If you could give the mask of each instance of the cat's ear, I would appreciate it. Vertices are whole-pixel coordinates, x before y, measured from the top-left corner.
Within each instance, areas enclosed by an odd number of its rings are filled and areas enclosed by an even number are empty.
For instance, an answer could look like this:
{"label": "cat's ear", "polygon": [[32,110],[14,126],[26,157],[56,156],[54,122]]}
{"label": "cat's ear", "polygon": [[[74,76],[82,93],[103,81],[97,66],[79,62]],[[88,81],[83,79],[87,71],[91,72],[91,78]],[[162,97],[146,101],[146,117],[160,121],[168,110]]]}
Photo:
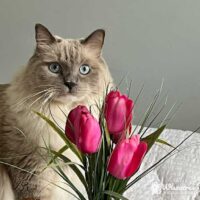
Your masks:
{"label": "cat's ear", "polygon": [[38,45],[40,45],[47,44],[47,45],[52,43],[56,41],[55,37],[54,37],[46,27],[41,24],[36,24],[35,27],[35,38]]}
{"label": "cat's ear", "polygon": [[92,52],[96,54],[97,56],[101,55],[101,51],[104,43],[105,33],[106,32],[102,29],[99,29],[95,31],[90,34],[86,39],[82,40],[82,44]]}

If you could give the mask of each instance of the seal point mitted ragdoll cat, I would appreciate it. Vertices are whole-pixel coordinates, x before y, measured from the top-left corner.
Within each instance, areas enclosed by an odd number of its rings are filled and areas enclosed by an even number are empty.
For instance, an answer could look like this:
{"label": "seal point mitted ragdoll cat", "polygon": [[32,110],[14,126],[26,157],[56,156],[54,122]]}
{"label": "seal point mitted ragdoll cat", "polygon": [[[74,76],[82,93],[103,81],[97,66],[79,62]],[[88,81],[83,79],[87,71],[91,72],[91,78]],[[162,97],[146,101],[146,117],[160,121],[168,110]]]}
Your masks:
{"label": "seal point mitted ragdoll cat", "polygon": [[[16,76],[10,84],[0,85],[0,157],[1,161],[0,168],[0,200],[67,200],[75,198],[55,185],[68,189],[61,177],[50,168],[43,170],[47,164],[48,157],[47,152],[43,147],[47,145],[51,148],[57,150],[64,145],[58,135],[41,119],[34,113],[30,110],[35,110],[41,112],[55,121],[60,127],[64,128],[66,118],[62,111],[68,114],[71,109],[80,104],[88,106],[94,105],[102,99],[107,86],[113,82],[108,68],[101,54],[104,41],[105,31],[100,29],[95,31],[85,39],[64,39],[60,37],[52,35],[48,29],[39,23],[35,25],[36,48],[33,55],[30,59],[27,64]],[[76,178],[66,165],[64,169],[74,184],[78,185]],[[68,150],[66,155],[73,159],[73,154]]]}

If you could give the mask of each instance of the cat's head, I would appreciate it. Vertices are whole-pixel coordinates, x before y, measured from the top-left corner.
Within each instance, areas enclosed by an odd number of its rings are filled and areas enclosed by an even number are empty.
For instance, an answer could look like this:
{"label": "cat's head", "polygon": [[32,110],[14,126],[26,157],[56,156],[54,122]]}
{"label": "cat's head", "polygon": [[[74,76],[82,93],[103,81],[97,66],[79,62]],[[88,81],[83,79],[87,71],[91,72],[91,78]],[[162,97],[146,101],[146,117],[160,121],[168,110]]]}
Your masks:
{"label": "cat's head", "polygon": [[25,72],[23,79],[26,90],[33,94],[38,93],[46,98],[55,102],[68,103],[71,101],[83,101],[96,96],[102,95],[102,93],[106,88],[108,84],[112,81],[108,68],[101,54],[104,41],[105,32],[101,29],[95,31],[84,39],[65,39],[53,35],[47,28],[40,24],[36,24],[35,28],[36,48],[34,54],[29,61],[28,66]]}

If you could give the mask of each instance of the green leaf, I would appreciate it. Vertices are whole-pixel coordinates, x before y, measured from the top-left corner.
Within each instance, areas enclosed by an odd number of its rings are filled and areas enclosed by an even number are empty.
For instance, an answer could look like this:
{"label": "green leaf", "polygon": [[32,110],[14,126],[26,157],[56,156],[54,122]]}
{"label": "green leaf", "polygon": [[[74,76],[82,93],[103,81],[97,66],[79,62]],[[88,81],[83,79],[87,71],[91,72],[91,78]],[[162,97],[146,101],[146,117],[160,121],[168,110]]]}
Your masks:
{"label": "green leaf", "polygon": [[[55,152],[55,154],[53,158],[49,161],[48,165],[50,165],[53,161],[54,160],[58,157],[61,157],[59,156],[63,154],[61,153],[64,153],[68,148],[68,146],[67,145],[63,146],[58,152]],[[51,150],[50,149],[50,151],[51,151]]]}
{"label": "green leaf", "polygon": [[111,143],[110,134],[108,130],[107,124],[105,120],[104,121],[104,125],[105,135],[108,147],[109,147]]}
{"label": "green leaf", "polygon": [[56,166],[57,170],[55,170],[63,179],[63,180],[67,182],[70,187],[74,190],[81,200],[86,200],[82,193],[77,189],[76,185],[73,184],[73,183],[68,177],[62,169],[58,166]]}
{"label": "green leaf", "polygon": [[[152,113],[155,106],[159,98],[160,94],[161,91],[159,90],[154,97],[153,100],[149,106],[146,112],[145,113],[144,120],[143,120],[140,128],[138,132],[138,134],[141,134],[142,131],[145,126],[146,122],[149,120],[151,113]],[[135,133],[135,130],[134,131]]]}
{"label": "green leaf", "polygon": [[[76,163],[73,163],[70,159],[65,156],[61,154],[57,154],[59,153],[53,150],[50,151],[56,156],[61,158],[65,163],[69,165],[69,167],[73,170],[80,180],[84,186],[87,192],[87,184],[85,180],[85,178],[77,166],[76,167]],[[83,169],[84,169],[83,166],[77,164],[77,165]]]}
{"label": "green leaf", "polygon": [[163,125],[163,126],[159,128],[154,132],[144,138],[142,138],[142,141],[146,142],[148,146],[148,152],[150,149],[159,137],[163,131],[165,129],[166,125]]}
{"label": "green leaf", "polygon": [[103,191],[103,193],[115,198],[119,199],[120,200],[120,199],[123,200],[129,200],[120,194],[112,191],[106,190],[107,191]]}
{"label": "green leaf", "polygon": [[102,144],[101,148],[102,146],[101,153],[99,159],[101,160],[101,164],[99,161],[98,163],[99,167],[98,165],[100,171],[98,172],[100,172],[99,177],[100,178],[99,182],[99,186],[100,190],[104,190],[105,184],[104,185],[105,181],[105,175],[106,169],[105,171],[106,161],[106,156],[105,145],[106,141],[105,143],[105,139],[103,136],[102,140]]}
{"label": "green leaf", "polygon": [[156,142],[159,143],[166,145],[172,148],[176,148],[164,140],[162,139],[157,139]]}
{"label": "green leaf", "polygon": [[80,152],[76,146],[72,143],[71,142],[65,135],[61,129],[56,126],[56,124],[44,115],[38,112],[34,111],[33,112],[35,113],[50,125],[59,136],[63,139],[66,144],[75,154],[80,160],[82,162],[83,160],[81,152]]}

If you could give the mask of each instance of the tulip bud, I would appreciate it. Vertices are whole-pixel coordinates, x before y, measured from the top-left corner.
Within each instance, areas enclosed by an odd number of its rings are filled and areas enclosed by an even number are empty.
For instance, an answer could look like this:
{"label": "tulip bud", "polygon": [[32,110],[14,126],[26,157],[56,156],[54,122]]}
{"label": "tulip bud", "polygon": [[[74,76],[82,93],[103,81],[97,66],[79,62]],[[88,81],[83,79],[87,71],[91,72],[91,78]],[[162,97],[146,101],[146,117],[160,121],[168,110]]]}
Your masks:
{"label": "tulip bud", "polygon": [[108,130],[113,137],[114,138],[114,142],[116,142],[120,139],[126,138],[125,137],[125,133],[127,129],[130,125],[132,118],[132,112],[134,105],[133,101],[126,96],[127,95],[123,95],[118,91],[111,91],[107,96],[105,102],[105,109],[104,114],[105,112],[105,117],[107,124]]}
{"label": "tulip bud", "polygon": [[147,144],[144,142],[140,142],[140,135],[136,135],[130,138],[121,140],[115,147],[110,157],[108,165],[108,170],[110,174],[119,179],[125,179],[133,175],[138,169],[147,150]]}
{"label": "tulip bud", "polygon": [[66,123],[65,132],[66,135],[72,143],[76,144],[78,148],[81,152],[90,154],[98,151],[100,142],[101,140],[101,132],[100,127],[98,122],[91,114],[85,106],[78,106],[70,112]]}

